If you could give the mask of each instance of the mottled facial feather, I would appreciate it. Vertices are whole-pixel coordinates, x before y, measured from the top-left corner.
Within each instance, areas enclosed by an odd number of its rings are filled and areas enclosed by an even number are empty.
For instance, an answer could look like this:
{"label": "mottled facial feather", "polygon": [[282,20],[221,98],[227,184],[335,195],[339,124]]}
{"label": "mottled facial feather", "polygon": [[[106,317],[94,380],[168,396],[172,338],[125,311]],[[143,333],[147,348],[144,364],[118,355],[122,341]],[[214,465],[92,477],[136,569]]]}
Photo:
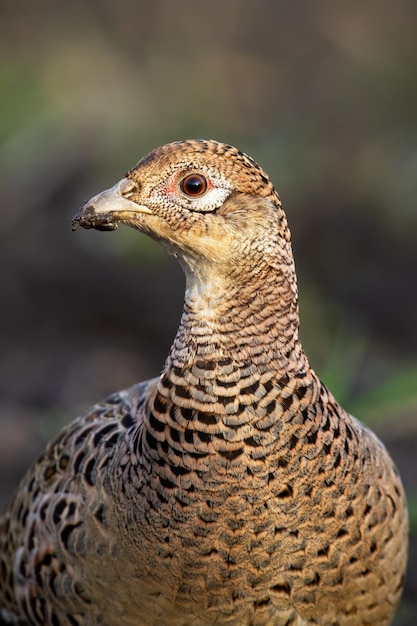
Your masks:
{"label": "mottled facial feather", "polygon": [[[290,243],[290,234],[279,197],[268,177],[254,160],[236,148],[216,141],[188,140],[171,143],[157,148],[144,157],[126,175],[138,185],[137,197],[130,198],[149,207],[154,215],[139,216],[138,221],[131,224],[156,239],[176,255],[176,250],[180,249],[185,253],[214,259],[219,256],[225,261],[233,256],[232,248],[245,250],[245,254],[263,248],[271,263],[281,256],[285,247]],[[181,192],[181,180],[191,173],[203,174],[210,183],[206,193],[198,197],[188,197]]]}
{"label": "mottled facial feather", "polygon": [[160,180],[162,170],[169,174],[176,170],[181,169],[198,171],[199,166],[216,171],[229,181],[236,191],[259,195],[265,197],[274,193],[274,188],[267,175],[253,159],[239,150],[229,145],[211,140],[187,140],[172,143],[156,148],[138,162],[136,166],[128,172],[127,176],[139,182],[145,175],[148,180]]}

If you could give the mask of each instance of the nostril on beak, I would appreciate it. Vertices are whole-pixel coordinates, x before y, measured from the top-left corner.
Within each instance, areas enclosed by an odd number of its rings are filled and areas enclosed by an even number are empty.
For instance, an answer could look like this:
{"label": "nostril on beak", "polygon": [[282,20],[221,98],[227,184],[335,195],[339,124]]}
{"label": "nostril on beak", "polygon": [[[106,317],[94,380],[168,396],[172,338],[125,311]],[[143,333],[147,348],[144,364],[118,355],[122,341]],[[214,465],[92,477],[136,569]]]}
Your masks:
{"label": "nostril on beak", "polygon": [[129,178],[125,178],[120,181],[119,186],[119,192],[123,197],[128,198],[132,197],[136,193],[139,191],[139,186],[136,182]]}

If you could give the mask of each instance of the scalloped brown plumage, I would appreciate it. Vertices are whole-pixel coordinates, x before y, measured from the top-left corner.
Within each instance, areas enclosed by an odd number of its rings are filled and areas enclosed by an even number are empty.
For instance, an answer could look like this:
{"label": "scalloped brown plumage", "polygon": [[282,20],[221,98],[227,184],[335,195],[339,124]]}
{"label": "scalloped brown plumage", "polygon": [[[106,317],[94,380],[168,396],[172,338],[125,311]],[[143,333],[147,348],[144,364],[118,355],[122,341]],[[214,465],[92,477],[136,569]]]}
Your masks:
{"label": "scalloped brown plumage", "polygon": [[105,399],[59,434],[29,471],[0,522],[0,605],[5,619],[18,618],[30,624],[109,626],[304,625],[313,624],[349,626],[390,625],[401,593],[407,554],[407,516],[403,488],[389,455],[374,435],[342,409],[311,369],[299,341],[296,276],[286,218],[278,196],[267,176],[252,159],[231,146],[211,141],[185,141],[160,147],[141,160],[116,186],[92,198],[74,218],[74,227],[113,229],[123,222],[155,238],[181,261],[187,280],[184,314],[161,376]]}

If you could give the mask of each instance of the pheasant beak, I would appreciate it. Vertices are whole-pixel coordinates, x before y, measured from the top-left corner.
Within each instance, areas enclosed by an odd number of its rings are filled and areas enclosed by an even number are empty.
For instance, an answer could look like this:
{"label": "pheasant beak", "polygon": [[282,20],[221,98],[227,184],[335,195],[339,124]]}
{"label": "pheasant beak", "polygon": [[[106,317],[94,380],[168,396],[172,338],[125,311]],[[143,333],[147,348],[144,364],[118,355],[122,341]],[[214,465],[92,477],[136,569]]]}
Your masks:
{"label": "pheasant beak", "polygon": [[123,178],[114,186],[96,195],[86,202],[74,217],[72,221],[72,229],[75,230],[80,226],[87,229],[92,228],[99,230],[114,230],[118,227],[118,223],[122,221],[132,221],[140,213],[152,214],[152,211],[146,206],[138,204],[130,199],[138,190],[136,183],[129,178]]}

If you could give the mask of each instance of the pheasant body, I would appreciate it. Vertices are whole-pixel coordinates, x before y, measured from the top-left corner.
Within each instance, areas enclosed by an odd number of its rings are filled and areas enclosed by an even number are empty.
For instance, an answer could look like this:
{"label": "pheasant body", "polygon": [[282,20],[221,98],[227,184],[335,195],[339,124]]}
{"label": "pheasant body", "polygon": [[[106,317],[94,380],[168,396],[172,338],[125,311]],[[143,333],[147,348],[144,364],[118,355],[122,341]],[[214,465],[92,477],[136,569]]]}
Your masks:
{"label": "pheasant body", "polygon": [[181,323],[161,376],[108,398],[75,421],[52,442],[23,481],[0,526],[0,604],[6,617],[16,616],[30,624],[93,625],[205,626],[211,624],[297,626],[312,624],[354,626],[391,623],[402,589],[407,547],[407,519],[403,488],[391,460],[377,437],[342,409],[309,366],[298,338],[297,286],[287,223],[277,195],[266,175],[250,158],[235,149],[215,142],[192,141],[169,144],[145,157],[118,185],[89,201],[75,219],[75,225],[111,229],[121,221],[142,230],[165,245],[182,262],[187,278],[185,305]]}

